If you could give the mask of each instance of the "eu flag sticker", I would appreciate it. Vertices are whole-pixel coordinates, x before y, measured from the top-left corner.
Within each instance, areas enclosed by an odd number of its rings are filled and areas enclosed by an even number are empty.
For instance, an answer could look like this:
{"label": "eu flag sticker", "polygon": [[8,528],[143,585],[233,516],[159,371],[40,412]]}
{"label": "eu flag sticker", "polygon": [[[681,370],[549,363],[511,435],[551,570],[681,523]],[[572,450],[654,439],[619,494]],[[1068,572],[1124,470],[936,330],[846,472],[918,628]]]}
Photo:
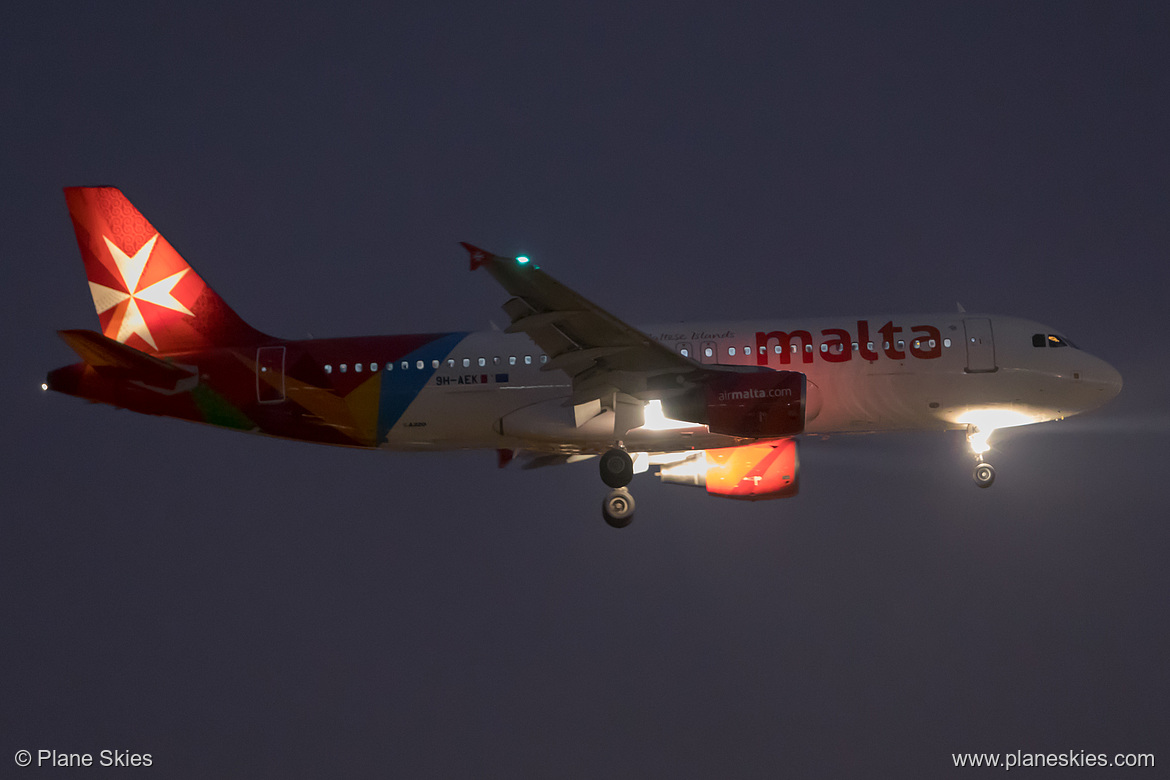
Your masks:
{"label": "eu flag sticker", "polygon": [[507,383],[509,380],[509,375],[506,373],[495,374],[495,379],[496,383]]}

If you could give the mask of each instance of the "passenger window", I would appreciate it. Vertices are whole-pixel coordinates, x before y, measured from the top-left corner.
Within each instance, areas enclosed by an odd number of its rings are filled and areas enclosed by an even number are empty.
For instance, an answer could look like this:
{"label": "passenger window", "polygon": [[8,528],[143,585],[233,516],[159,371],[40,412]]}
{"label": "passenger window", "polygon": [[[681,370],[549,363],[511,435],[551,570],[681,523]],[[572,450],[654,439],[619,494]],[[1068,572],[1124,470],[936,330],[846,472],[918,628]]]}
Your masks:
{"label": "passenger window", "polygon": [[479,359],[478,357],[478,364],[481,368],[482,367],[486,366],[486,360],[484,357],[480,357]]}
{"label": "passenger window", "polygon": [[859,351],[859,343],[857,342],[853,342],[852,345],[852,349],[854,352]]}
{"label": "passenger window", "polygon": [[751,350],[750,346],[745,346],[743,349],[743,356],[747,356],[751,354]]}
{"label": "passenger window", "polygon": [[951,347],[951,341],[948,337],[943,340],[943,345],[946,349]]}
{"label": "passenger window", "polygon": [[936,346],[936,340],[934,339],[929,339],[928,342],[928,347],[933,350]]}
{"label": "passenger window", "polygon": [[532,363],[532,358],[530,355],[526,355],[525,357],[524,355],[524,364],[527,365],[531,365]]}
{"label": "passenger window", "polygon": [[370,362],[369,367],[370,372],[375,372],[379,369],[377,363]]}
{"label": "passenger window", "polygon": [[905,342],[902,340],[897,341],[898,346],[898,350],[904,350],[905,346]]}
{"label": "passenger window", "polygon": [[714,351],[712,347],[704,347],[704,353],[705,357],[710,358],[714,357]]}
{"label": "passenger window", "polygon": [[820,350],[823,354],[828,352],[828,344],[823,342],[820,346]]}
{"label": "passenger window", "polygon": [[805,347],[805,353],[809,353],[813,352],[813,348],[812,344],[806,344]]}
{"label": "passenger window", "polygon": [[416,362],[416,368],[420,370],[424,368],[425,364],[423,360],[419,360],[417,361]]}
{"label": "passenger window", "polygon": [[548,359],[547,355],[543,354],[541,355],[540,356],[540,363],[543,364],[547,363]]}
{"label": "passenger window", "polygon": [[359,363],[358,363],[354,365],[354,369],[356,373],[358,373],[362,372],[363,368],[363,364]]}
{"label": "passenger window", "polygon": [[685,347],[683,347],[679,349],[680,354],[684,357],[689,357],[689,350]]}
{"label": "passenger window", "polygon": [[780,354],[782,353],[782,349],[781,345],[777,344],[774,348],[775,355],[776,354]]}
{"label": "passenger window", "polygon": [[499,365],[501,360],[499,356],[495,356],[494,358],[493,356],[493,365]]}
{"label": "passenger window", "polygon": [[466,368],[470,366],[470,359],[465,357],[462,361],[462,366]]}
{"label": "passenger window", "polygon": [[455,360],[449,358],[447,361],[447,366],[450,367],[454,367],[455,365]]}
{"label": "passenger window", "polygon": [[1037,333],[1032,336],[1032,343],[1033,347],[1038,348],[1042,348],[1046,347],[1046,341],[1045,334]]}
{"label": "passenger window", "polygon": [[332,365],[328,364],[324,365],[324,370],[326,374],[331,374],[332,372]]}
{"label": "passenger window", "polygon": [[730,347],[729,346],[728,351],[729,356],[735,356],[736,354],[736,348],[734,347]]}
{"label": "passenger window", "polygon": [[516,357],[514,356],[509,356],[509,365],[513,365],[512,366],[516,365],[517,361]]}
{"label": "passenger window", "polygon": [[874,342],[868,340],[867,345],[867,350],[871,352],[875,351],[874,350]]}
{"label": "passenger window", "polygon": [[339,368],[341,373],[346,373],[347,368],[347,364],[340,364]]}
{"label": "passenger window", "polygon": [[394,366],[392,362],[387,362],[385,365],[385,370],[388,371],[392,371]]}
{"label": "passenger window", "polygon": [[432,361],[432,369],[438,369],[440,365],[440,361],[436,359],[435,359],[433,360]]}

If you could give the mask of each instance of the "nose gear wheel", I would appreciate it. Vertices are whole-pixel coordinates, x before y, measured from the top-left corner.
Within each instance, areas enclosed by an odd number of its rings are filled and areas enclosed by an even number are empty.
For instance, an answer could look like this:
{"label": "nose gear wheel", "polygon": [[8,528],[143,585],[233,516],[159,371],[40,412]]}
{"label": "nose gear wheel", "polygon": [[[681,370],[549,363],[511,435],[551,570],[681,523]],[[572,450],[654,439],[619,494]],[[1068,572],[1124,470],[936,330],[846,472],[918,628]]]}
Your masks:
{"label": "nose gear wheel", "polygon": [[994,482],[996,475],[995,470],[989,463],[981,462],[976,465],[973,475],[974,480],[978,487],[983,488],[989,488]]}

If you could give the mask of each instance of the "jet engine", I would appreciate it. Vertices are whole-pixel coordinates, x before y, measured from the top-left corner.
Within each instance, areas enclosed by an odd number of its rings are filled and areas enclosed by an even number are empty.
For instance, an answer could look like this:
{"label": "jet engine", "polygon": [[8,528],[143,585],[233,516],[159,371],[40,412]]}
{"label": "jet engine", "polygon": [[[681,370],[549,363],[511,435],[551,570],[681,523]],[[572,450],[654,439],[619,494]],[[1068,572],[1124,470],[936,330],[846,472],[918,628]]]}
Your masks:
{"label": "jet engine", "polygon": [[660,480],[667,483],[705,486],[709,494],[744,500],[762,500],[791,497],[797,494],[799,462],[797,441],[793,439],[697,452],[684,460],[661,466],[659,473]]}
{"label": "jet engine", "polygon": [[748,438],[766,439],[792,436],[803,432],[806,418],[807,379],[803,373],[786,371],[765,371],[746,373],[714,371],[682,395],[662,399],[663,412],[670,418],[707,425],[712,433]]}

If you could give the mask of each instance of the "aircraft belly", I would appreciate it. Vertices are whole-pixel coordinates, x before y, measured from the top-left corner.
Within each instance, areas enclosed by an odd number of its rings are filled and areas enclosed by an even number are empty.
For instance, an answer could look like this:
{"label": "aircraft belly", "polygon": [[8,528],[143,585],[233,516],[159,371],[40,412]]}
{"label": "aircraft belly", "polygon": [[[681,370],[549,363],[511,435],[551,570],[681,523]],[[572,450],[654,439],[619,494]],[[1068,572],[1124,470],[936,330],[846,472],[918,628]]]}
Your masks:
{"label": "aircraft belly", "polygon": [[463,449],[504,447],[505,443],[498,429],[498,421],[517,409],[545,399],[564,397],[565,387],[544,386],[540,387],[499,387],[464,390],[441,388],[429,388],[420,393],[390,428],[380,446],[391,449]]}
{"label": "aircraft belly", "polygon": [[[515,446],[531,449],[577,452],[601,452],[614,445],[615,414],[611,411],[605,410],[578,424],[572,406],[567,403],[567,397],[557,397],[528,405],[505,416],[499,422],[499,429],[504,437]],[[683,427],[663,430],[639,427],[624,433],[620,438],[627,449],[634,451],[678,451],[733,446],[750,440],[710,433],[704,425],[691,425]]]}
{"label": "aircraft belly", "polygon": [[875,431],[914,428],[950,428],[940,413],[950,395],[947,387],[949,374],[939,371],[907,371],[903,365],[892,366],[867,363],[855,363],[849,366],[837,366],[809,374],[810,383],[815,384],[821,394],[821,407],[817,416],[807,422],[806,431],[812,433]]}

